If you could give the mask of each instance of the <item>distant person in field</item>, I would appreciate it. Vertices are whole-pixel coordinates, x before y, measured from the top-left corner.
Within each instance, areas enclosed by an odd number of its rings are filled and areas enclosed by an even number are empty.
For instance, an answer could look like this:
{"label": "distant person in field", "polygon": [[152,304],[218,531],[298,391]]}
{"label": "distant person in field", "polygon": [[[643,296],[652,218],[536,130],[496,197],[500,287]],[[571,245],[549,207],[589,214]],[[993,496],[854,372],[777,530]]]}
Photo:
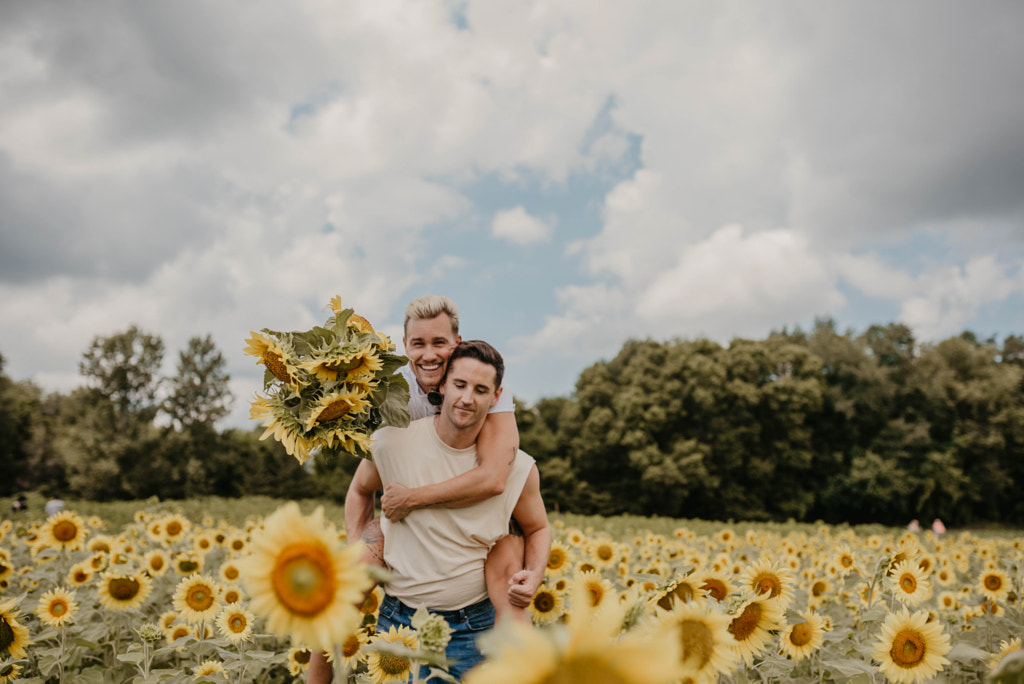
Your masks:
{"label": "distant person in field", "polygon": [[940,537],[946,532],[946,528],[942,521],[938,518],[934,518],[932,525],[932,530],[935,535]]}
{"label": "distant person in field", "polygon": [[65,502],[55,495],[54,494],[46,503],[44,507],[45,512],[48,517],[51,517],[65,510]]}
{"label": "distant person in field", "polygon": [[11,507],[12,513],[20,513],[27,512],[28,508],[27,500],[26,496],[23,494],[17,497],[13,502]]}

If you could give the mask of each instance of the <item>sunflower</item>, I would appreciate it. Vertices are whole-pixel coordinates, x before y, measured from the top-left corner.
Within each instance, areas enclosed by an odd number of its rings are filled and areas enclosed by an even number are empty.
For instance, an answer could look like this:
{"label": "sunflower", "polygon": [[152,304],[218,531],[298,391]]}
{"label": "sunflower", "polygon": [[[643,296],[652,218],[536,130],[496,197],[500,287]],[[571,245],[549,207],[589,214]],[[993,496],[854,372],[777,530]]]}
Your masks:
{"label": "sunflower", "polygon": [[573,560],[572,553],[567,545],[558,540],[552,540],[548,560],[545,571],[546,576],[552,578],[556,578],[565,574],[568,570]]}
{"label": "sunflower", "polygon": [[378,612],[384,593],[382,588],[378,585],[372,591],[368,593],[359,607],[360,612],[365,615],[375,614]]}
{"label": "sunflower", "polygon": [[185,576],[199,572],[203,569],[204,563],[203,557],[195,553],[189,552],[177,554],[174,560],[174,569],[180,575]]}
{"label": "sunflower", "polygon": [[213,619],[219,611],[221,606],[220,601],[221,587],[208,575],[192,574],[180,580],[173,596],[173,606],[188,623],[197,623]]}
{"label": "sunflower", "polygon": [[996,568],[983,571],[978,578],[977,588],[989,601],[1005,601],[1009,595],[1010,587],[1008,575],[1003,571]]}
{"label": "sunflower", "polygon": [[579,582],[573,584],[582,588],[581,594],[572,597],[574,606],[582,601],[586,601],[593,607],[597,607],[607,600],[618,601],[616,592],[610,581],[601,577],[596,571],[579,573]]}
{"label": "sunflower", "polygon": [[310,457],[310,450],[314,447],[304,435],[305,427],[285,404],[279,393],[269,397],[256,396],[250,406],[250,417],[257,420],[263,419],[261,426],[266,428],[260,437],[260,441],[272,436],[285,447],[287,453],[303,463]]}
{"label": "sunflower", "polygon": [[281,342],[265,335],[250,331],[251,337],[246,341],[247,345],[243,350],[246,355],[257,357],[257,364],[262,363],[273,376],[286,385],[297,387],[300,383],[298,375],[294,370],[290,345]]}
{"label": "sunflower", "polygon": [[942,670],[950,662],[945,656],[950,650],[949,635],[944,632],[939,621],[928,622],[928,612],[923,610],[910,614],[904,606],[899,613],[889,613],[881,628],[881,632],[872,652],[872,657],[880,663],[879,669],[889,681],[899,684],[912,684],[930,679]]}
{"label": "sunflower", "polygon": [[383,364],[379,357],[374,353],[372,346],[364,349],[344,350],[333,348],[323,353],[315,353],[309,360],[302,362],[301,367],[321,381],[350,383],[364,386],[371,381],[373,374],[383,369]]}
{"label": "sunflower", "polygon": [[[381,684],[385,682],[398,681],[404,682],[410,674],[414,663],[407,657],[382,651],[373,651],[368,654],[367,660],[368,672],[374,684]],[[403,625],[396,628],[393,624],[387,633],[381,632],[377,634],[372,643],[397,643],[413,650],[418,649],[418,639],[416,633],[408,627]]]}
{"label": "sunflower", "polygon": [[678,672],[681,648],[675,627],[658,630],[637,628],[625,634],[619,634],[627,606],[618,603],[605,605],[596,610],[585,603],[575,608],[573,618],[569,625],[557,625],[550,629],[540,630],[518,621],[508,620],[482,640],[481,648],[489,658],[484,663],[468,672],[463,678],[464,684],[537,684],[557,682],[614,682],[618,684],[665,684],[675,679]]}
{"label": "sunflower", "polygon": [[227,538],[224,542],[224,547],[233,554],[237,556],[244,553],[248,543],[246,535],[240,533],[236,533],[227,537]]}
{"label": "sunflower", "polygon": [[889,581],[892,585],[895,598],[910,606],[916,606],[931,597],[931,585],[930,581],[914,559],[906,559],[890,567],[889,576]]}
{"label": "sunflower", "polygon": [[72,566],[65,577],[65,581],[72,586],[82,586],[88,583],[93,577],[93,572],[87,561],[83,561]]}
{"label": "sunflower", "polygon": [[703,572],[694,580],[698,585],[700,590],[712,598],[719,601],[723,601],[734,589],[730,582],[724,576],[711,572]]}
{"label": "sunflower", "polygon": [[762,595],[743,604],[731,620],[727,630],[735,639],[734,649],[747,665],[752,663],[754,658],[764,651],[771,636],[770,632],[781,629],[785,626],[783,608],[775,599]]}
{"label": "sunflower", "polygon": [[17,681],[21,674],[21,666],[17,664],[8,662],[6,663],[0,664],[0,684]]}
{"label": "sunflower", "polygon": [[352,634],[343,641],[340,648],[340,653],[342,657],[342,661],[346,667],[351,668],[358,662],[366,657],[363,647],[368,643],[369,636],[366,630],[361,628]]}
{"label": "sunflower", "polygon": [[205,530],[198,533],[193,536],[193,546],[196,551],[204,555],[214,549],[215,544],[213,538],[213,532],[209,530]]}
{"label": "sunflower", "polygon": [[738,663],[739,657],[732,645],[736,642],[728,631],[729,617],[706,603],[690,602],[677,602],[673,608],[660,614],[657,619],[658,626],[664,630],[677,625],[681,653],[679,678],[691,678],[695,682],[713,682],[721,675],[729,675]]}
{"label": "sunflower", "polygon": [[561,594],[541,585],[536,592],[528,608],[529,613],[534,623],[542,625],[554,622],[565,613],[565,602]]}
{"label": "sunflower", "polygon": [[48,518],[41,531],[40,540],[48,546],[70,551],[82,548],[86,533],[84,522],[76,513],[69,511],[63,511]]}
{"label": "sunflower", "polygon": [[780,651],[795,661],[799,661],[809,656],[822,645],[824,638],[824,620],[820,615],[812,611],[800,612],[805,621],[795,623],[787,628],[780,638]]}
{"label": "sunflower", "polygon": [[1019,636],[1012,639],[1008,642],[1003,639],[1000,643],[1000,648],[999,652],[991,656],[988,662],[989,670],[995,670],[1006,655],[1011,653],[1022,650],[1022,640]]}
{"label": "sunflower", "polygon": [[229,584],[237,582],[240,577],[240,571],[238,565],[235,561],[225,561],[220,567],[218,571],[219,576],[222,581]]}
{"label": "sunflower", "polygon": [[240,588],[236,585],[227,585],[223,587],[222,600],[225,605],[232,605],[242,600],[242,593]]}
{"label": "sunflower", "polygon": [[704,594],[699,585],[694,580],[693,575],[676,579],[669,583],[663,594],[657,597],[657,605],[664,610],[671,610],[674,604],[679,602],[686,603],[703,598]]}
{"label": "sunflower", "polygon": [[157,623],[160,629],[166,633],[180,616],[177,611],[169,610],[160,615]]}
{"label": "sunflower", "polygon": [[373,583],[363,564],[358,562],[362,549],[361,542],[341,548],[333,525],[325,525],[323,509],[319,506],[309,517],[303,517],[296,502],[288,502],[266,520],[264,530],[255,534],[251,544],[252,554],[241,563],[243,582],[252,598],[250,606],[255,613],[266,618],[268,629],[280,635],[287,635],[314,648],[328,650],[355,631],[362,619],[357,607]]}
{"label": "sunflower", "polygon": [[185,516],[178,514],[173,514],[165,517],[161,522],[162,540],[167,546],[182,539],[186,538],[191,528],[191,523]]}
{"label": "sunflower", "polygon": [[73,620],[77,605],[74,592],[70,592],[62,588],[55,588],[45,593],[41,596],[35,612],[42,624],[59,628],[64,626]]}
{"label": "sunflower", "polygon": [[221,662],[213,660],[207,660],[196,666],[193,670],[193,680],[198,681],[204,677],[208,677],[215,674],[222,674],[225,672],[223,664]]}
{"label": "sunflower", "polygon": [[15,608],[16,600],[12,599],[0,604],[0,652],[6,650],[11,658],[20,659],[26,657],[25,646],[32,643],[29,637],[29,632],[27,628],[20,624],[16,618],[21,613]]}
{"label": "sunflower", "polygon": [[233,644],[239,644],[250,640],[252,636],[254,616],[243,607],[229,606],[220,612],[215,621],[220,634]]}
{"label": "sunflower", "polygon": [[117,547],[117,541],[108,535],[99,534],[90,538],[86,544],[85,548],[91,552],[101,552],[109,554]]}
{"label": "sunflower", "polygon": [[617,553],[617,545],[610,540],[604,539],[592,543],[589,550],[589,554],[591,559],[598,567],[603,568],[608,566],[616,559]]}
{"label": "sunflower", "polygon": [[793,598],[793,586],[794,582],[792,573],[780,563],[773,562],[769,557],[765,556],[747,569],[741,582],[741,587],[749,590],[755,594],[762,596],[767,594],[767,598],[777,601],[783,609],[789,606]]}
{"label": "sunflower", "polygon": [[309,409],[307,421],[304,427],[308,431],[318,424],[324,424],[334,420],[348,418],[367,411],[370,405],[365,392],[349,388],[343,385],[341,389],[337,389],[322,396],[313,402]]}
{"label": "sunflower", "polygon": [[143,573],[135,574],[130,573],[122,574],[112,572],[102,573],[98,591],[99,599],[102,606],[107,609],[119,612],[139,608],[144,603],[152,588],[151,581],[149,577]]}
{"label": "sunflower", "polygon": [[287,660],[287,665],[289,672],[292,676],[298,676],[307,670],[312,654],[309,648],[302,646],[294,646],[289,649]]}
{"label": "sunflower", "polygon": [[312,442],[319,446],[342,449],[354,456],[369,454],[371,447],[371,437],[358,430],[347,429],[340,425],[318,425],[314,427]]}
{"label": "sunflower", "polygon": [[160,549],[155,549],[148,552],[143,556],[142,565],[145,572],[151,577],[156,577],[165,574],[172,564],[166,552]]}

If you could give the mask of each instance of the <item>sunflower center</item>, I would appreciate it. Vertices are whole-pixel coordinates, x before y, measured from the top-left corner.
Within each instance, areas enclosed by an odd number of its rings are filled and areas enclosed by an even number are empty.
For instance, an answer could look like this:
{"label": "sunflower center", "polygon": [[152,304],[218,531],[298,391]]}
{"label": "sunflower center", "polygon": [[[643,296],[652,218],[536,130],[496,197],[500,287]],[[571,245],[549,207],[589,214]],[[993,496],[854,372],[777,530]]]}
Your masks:
{"label": "sunflower center", "polygon": [[78,533],[78,528],[72,521],[63,520],[54,525],[52,532],[54,538],[61,542],[68,542],[74,539]]}
{"label": "sunflower center", "polygon": [[167,524],[166,531],[167,536],[178,536],[182,531],[182,526],[180,522],[176,521],[172,521]]}
{"label": "sunflower center", "polygon": [[604,594],[604,590],[599,584],[591,583],[587,587],[591,600],[591,606],[596,606],[600,604]]}
{"label": "sunflower center", "polygon": [[178,569],[183,573],[191,573],[196,571],[200,568],[198,562],[191,560],[181,560],[178,564]]}
{"label": "sunflower center", "polygon": [[393,678],[397,678],[410,670],[410,662],[408,658],[391,654],[381,654],[378,664],[381,671],[385,674]]}
{"label": "sunflower center", "polygon": [[666,610],[670,610],[674,604],[676,598],[685,603],[693,599],[695,592],[693,586],[686,582],[680,582],[674,589],[658,600],[658,606]]}
{"label": "sunflower center", "polygon": [[234,580],[238,578],[239,574],[238,569],[233,566],[230,566],[224,570],[224,575],[228,580]]}
{"label": "sunflower center", "polygon": [[187,591],[185,599],[188,606],[193,610],[197,612],[202,612],[210,609],[214,603],[214,594],[210,587],[204,584],[196,584]]}
{"label": "sunflower center", "polygon": [[985,576],[983,582],[985,588],[991,591],[998,591],[1002,585],[1002,581],[999,576],[990,574]]}
{"label": "sunflower center", "polygon": [[109,594],[115,599],[123,601],[128,601],[136,597],[140,590],[140,586],[139,582],[132,578],[122,577],[109,580],[108,585]]}
{"label": "sunflower center", "polygon": [[88,581],[89,577],[88,573],[80,570],[74,573],[73,577],[73,581],[77,584],[81,584]]}
{"label": "sunflower center", "polygon": [[915,592],[917,587],[917,582],[913,575],[909,574],[903,574],[900,579],[900,588],[906,593],[911,594]]}
{"label": "sunflower center", "polygon": [[566,559],[565,554],[559,549],[555,549],[551,551],[547,565],[548,569],[556,570],[562,567]]}
{"label": "sunflower center", "polygon": [[342,399],[338,399],[326,406],[317,416],[317,422],[328,422],[345,415],[352,409],[353,404],[346,400]]}
{"label": "sunflower center", "polygon": [[845,568],[849,568],[853,566],[854,562],[852,556],[844,554],[840,558],[840,564]]}
{"label": "sunflower center", "polygon": [[730,622],[728,630],[734,637],[738,641],[743,641],[750,637],[754,632],[761,618],[762,610],[760,604],[756,602],[752,602],[746,606],[741,614]]}
{"label": "sunflower center", "polygon": [[361,613],[367,614],[375,612],[378,607],[378,600],[377,595],[371,592],[360,606]]}
{"label": "sunflower center", "polygon": [[0,677],[10,677],[15,671],[16,664],[9,664],[0,669]]}
{"label": "sunflower center", "polygon": [[597,547],[596,554],[599,559],[603,561],[609,561],[613,557],[614,553],[613,549],[607,544],[602,544]]}
{"label": "sunflower center", "polygon": [[357,635],[353,634],[346,639],[342,647],[342,653],[344,658],[352,658],[360,649],[361,645]]}
{"label": "sunflower center", "polygon": [[245,617],[241,615],[233,615],[228,622],[230,630],[235,633],[241,633],[247,628],[247,621]]}
{"label": "sunflower center", "polygon": [[682,658],[683,662],[691,661],[697,670],[702,669],[710,660],[714,646],[713,634],[706,624],[697,620],[685,620],[680,623],[681,631]]}
{"label": "sunflower center", "polygon": [[150,561],[150,568],[156,571],[161,570],[164,566],[164,561],[163,557],[159,556],[154,556]]}
{"label": "sunflower center", "polygon": [[586,562],[579,564],[578,570],[581,572],[587,572],[596,571],[596,567],[593,564]]}
{"label": "sunflower center", "polygon": [[913,668],[924,659],[926,649],[922,636],[916,631],[903,630],[894,639],[890,654],[894,663],[901,667],[908,668]]}
{"label": "sunflower center", "polygon": [[245,541],[235,539],[231,544],[231,549],[234,551],[241,551],[245,545]]}
{"label": "sunflower center", "polygon": [[56,617],[60,617],[67,613],[68,609],[67,603],[62,600],[56,600],[51,604],[49,612],[52,616]]}
{"label": "sunflower center", "polygon": [[812,595],[816,597],[820,596],[825,593],[826,588],[826,584],[820,580],[815,582],[812,586]]}
{"label": "sunflower center", "polygon": [[724,583],[716,579],[712,578],[705,581],[700,588],[719,601],[724,600],[727,594],[727,588]]}
{"label": "sunflower center", "polygon": [[813,636],[813,630],[809,622],[805,621],[794,625],[789,637],[791,643],[796,646],[803,646],[809,644]]}
{"label": "sunflower center", "polygon": [[333,603],[336,588],[335,583],[333,562],[322,545],[307,543],[296,543],[287,547],[279,553],[272,572],[272,583],[278,599],[291,612],[306,616],[317,615]]}
{"label": "sunflower center", "polygon": [[534,606],[537,611],[543,613],[549,612],[554,609],[555,603],[555,598],[550,592],[542,591],[537,593],[534,599]]}
{"label": "sunflower center", "polygon": [[565,661],[553,672],[543,680],[542,684],[575,684],[579,682],[586,682],[590,684],[626,684],[626,680],[616,672],[610,669],[607,664],[587,659]]}
{"label": "sunflower center", "polygon": [[756,593],[760,594],[769,593],[769,598],[775,598],[781,593],[782,589],[780,580],[774,575],[769,573],[757,575],[753,583],[753,587]]}
{"label": "sunflower center", "polygon": [[240,596],[238,592],[234,590],[229,590],[225,592],[223,599],[224,598],[225,603],[229,604],[229,605],[237,602],[240,600]]}
{"label": "sunflower center", "polygon": [[14,633],[12,628],[8,623],[6,619],[0,618],[0,650],[7,650],[14,642]]}
{"label": "sunflower center", "polygon": [[274,376],[279,380],[283,382],[288,383],[292,381],[291,375],[283,361],[280,355],[268,349],[262,354],[262,359],[267,369],[271,371]]}

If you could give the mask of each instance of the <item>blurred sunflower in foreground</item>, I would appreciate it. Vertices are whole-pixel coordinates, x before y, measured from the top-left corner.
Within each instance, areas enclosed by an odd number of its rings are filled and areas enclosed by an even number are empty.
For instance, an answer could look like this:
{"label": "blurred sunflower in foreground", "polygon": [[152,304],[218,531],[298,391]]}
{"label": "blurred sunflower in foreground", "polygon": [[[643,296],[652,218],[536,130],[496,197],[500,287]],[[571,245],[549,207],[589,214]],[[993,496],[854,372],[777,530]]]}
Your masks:
{"label": "blurred sunflower in foreground", "polygon": [[296,502],[288,502],[265,520],[264,530],[254,535],[251,546],[252,554],[239,563],[245,588],[251,596],[250,607],[254,613],[265,618],[268,629],[279,635],[290,636],[295,643],[305,643],[308,647],[329,651],[342,642],[360,626],[362,616],[357,607],[363,600],[363,594],[374,584],[364,566],[358,562],[362,547],[361,543],[343,547],[332,524],[325,523],[323,508],[318,508],[308,517],[303,517]]}
{"label": "blurred sunflower in foreground", "polygon": [[340,297],[334,296],[328,306],[333,313],[323,325],[306,331],[280,332],[264,329],[260,333],[252,332],[244,351],[265,366],[264,385],[265,395],[258,394],[251,403],[250,417],[261,421],[266,429],[260,439],[272,436],[284,445],[287,452],[303,463],[315,452],[333,455],[344,453],[369,458],[370,435],[383,424],[401,427],[408,425],[409,387],[397,370],[408,361],[406,357],[392,353],[395,348],[386,334],[376,331],[366,319],[342,307]]}

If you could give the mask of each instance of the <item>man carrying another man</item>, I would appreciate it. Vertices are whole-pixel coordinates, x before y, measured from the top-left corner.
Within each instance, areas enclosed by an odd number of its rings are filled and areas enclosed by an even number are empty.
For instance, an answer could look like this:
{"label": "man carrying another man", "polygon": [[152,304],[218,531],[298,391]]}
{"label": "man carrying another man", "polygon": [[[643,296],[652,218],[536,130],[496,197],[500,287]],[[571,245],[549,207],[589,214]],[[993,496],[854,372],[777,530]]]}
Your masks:
{"label": "man carrying another man", "polygon": [[[477,502],[452,508],[430,505],[413,510],[399,522],[387,518],[380,522],[384,537],[383,560],[392,572],[380,610],[378,630],[386,631],[391,625],[409,625],[417,606],[424,606],[445,618],[453,630],[446,654],[453,661],[451,672],[458,677],[482,659],[474,640],[494,624],[495,614],[485,577],[485,563],[492,547],[508,534],[510,517],[515,519],[523,533],[521,568],[508,588],[509,600],[526,605],[541,582],[550,549],[551,535],[539,488],[539,475],[532,458],[520,451],[508,463],[510,471],[499,495],[474,496]],[[357,538],[372,519],[374,491],[399,481],[411,491],[453,481],[478,467],[477,444],[490,410],[499,401],[504,364],[499,353],[483,341],[460,343],[447,360],[447,372],[440,387],[442,402],[439,414],[412,422],[408,428],[384,428],[374,435],[373,461],[361,461],[346,499],[346,523],[349,538]],[[329,681],[330,672],[322,658],[311,663],[309,682]]]}

